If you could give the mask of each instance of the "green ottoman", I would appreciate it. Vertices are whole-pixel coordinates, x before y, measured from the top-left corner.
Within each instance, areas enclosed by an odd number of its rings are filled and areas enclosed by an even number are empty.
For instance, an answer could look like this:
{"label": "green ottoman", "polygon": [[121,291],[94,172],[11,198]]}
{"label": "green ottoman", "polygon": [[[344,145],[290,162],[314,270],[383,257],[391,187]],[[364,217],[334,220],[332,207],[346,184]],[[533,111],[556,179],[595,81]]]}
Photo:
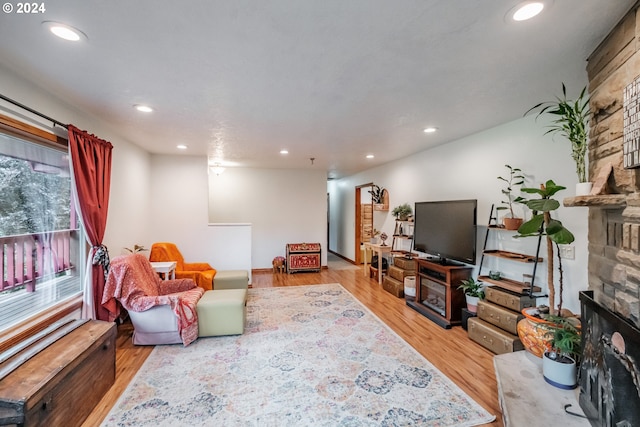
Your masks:
{"label": "green ottoman", "polygon": [[246,303],[247,289],[225,289],[221,290],[206,291],[197,304],[198,324],[198,333],[199,337],[230,335],[242,334],[244,332],[246,313]]}
{"label": "green ottoman", "polygon": [[230,289],[248,289],[248,282],[249,278],[247,270],[227,270],[225,271],[217,271],[214,277],[213,282],[213,290]]}

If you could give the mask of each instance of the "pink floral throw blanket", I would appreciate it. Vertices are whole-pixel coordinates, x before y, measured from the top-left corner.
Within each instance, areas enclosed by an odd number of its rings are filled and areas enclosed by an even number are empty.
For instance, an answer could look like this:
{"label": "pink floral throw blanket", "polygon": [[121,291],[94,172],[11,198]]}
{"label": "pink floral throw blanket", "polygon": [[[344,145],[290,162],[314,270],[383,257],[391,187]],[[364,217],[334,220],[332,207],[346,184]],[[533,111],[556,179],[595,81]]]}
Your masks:
{"label": "pink floral throw blanket", "polygon": [[204,293],[203,289],[198,287],[192,279],[182,279],[162,281],[154,271],[149,261],[142,254],[132,254],[117,257],[111,260],[110,271],[106,282],[102,300],[102,305],[109,311],[111,322],[119,316],[120,310],[117,301],[127,310],[141,312],[158,305],[169,305],[178,318],[178,327],[184,346],[188,345],[198,337],[198,327],[196,305]]}

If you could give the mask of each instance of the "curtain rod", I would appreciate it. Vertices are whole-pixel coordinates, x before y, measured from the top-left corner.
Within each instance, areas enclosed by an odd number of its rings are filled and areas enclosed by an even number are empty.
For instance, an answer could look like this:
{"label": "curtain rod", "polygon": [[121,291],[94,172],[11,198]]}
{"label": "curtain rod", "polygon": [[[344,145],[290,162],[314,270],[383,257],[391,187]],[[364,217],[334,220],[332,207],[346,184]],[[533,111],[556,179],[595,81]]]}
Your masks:
{"label": "curtain rod", "polygon": [[32,113],[51,122],[55,125],[68,129],[68,125],[58,121],[39,112],[23,104],[5,96],[0,93],[0,98],[31,113]]}

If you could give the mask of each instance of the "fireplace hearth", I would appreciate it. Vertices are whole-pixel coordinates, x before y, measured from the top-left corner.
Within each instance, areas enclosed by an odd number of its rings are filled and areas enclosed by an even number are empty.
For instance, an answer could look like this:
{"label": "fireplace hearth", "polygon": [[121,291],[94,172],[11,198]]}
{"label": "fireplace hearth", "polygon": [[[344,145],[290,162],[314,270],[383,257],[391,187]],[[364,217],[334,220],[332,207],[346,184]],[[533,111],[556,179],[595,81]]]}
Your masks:
{"label": "fireplace hearth", "polygon": [[580,391],[579,400],[580,405],[593,427],[625,427],[640,426],[640,372],[638,364],[640,360],[640,329],[594,300],[592,291],[580,292],[582,320],[582,359],[579,378]]}

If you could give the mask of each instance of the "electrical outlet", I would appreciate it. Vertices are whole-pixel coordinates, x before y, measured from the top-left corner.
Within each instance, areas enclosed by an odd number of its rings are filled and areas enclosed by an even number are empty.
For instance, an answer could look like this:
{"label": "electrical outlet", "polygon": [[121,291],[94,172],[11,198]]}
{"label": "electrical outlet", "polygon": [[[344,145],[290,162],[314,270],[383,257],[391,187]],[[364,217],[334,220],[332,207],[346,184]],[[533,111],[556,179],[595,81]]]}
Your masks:
{"label": "electrical outlet", "polygon": [[573,260],[575,260],[575,247],[571,245],[559,245],[560,249],[560,255],[562,259]]}

